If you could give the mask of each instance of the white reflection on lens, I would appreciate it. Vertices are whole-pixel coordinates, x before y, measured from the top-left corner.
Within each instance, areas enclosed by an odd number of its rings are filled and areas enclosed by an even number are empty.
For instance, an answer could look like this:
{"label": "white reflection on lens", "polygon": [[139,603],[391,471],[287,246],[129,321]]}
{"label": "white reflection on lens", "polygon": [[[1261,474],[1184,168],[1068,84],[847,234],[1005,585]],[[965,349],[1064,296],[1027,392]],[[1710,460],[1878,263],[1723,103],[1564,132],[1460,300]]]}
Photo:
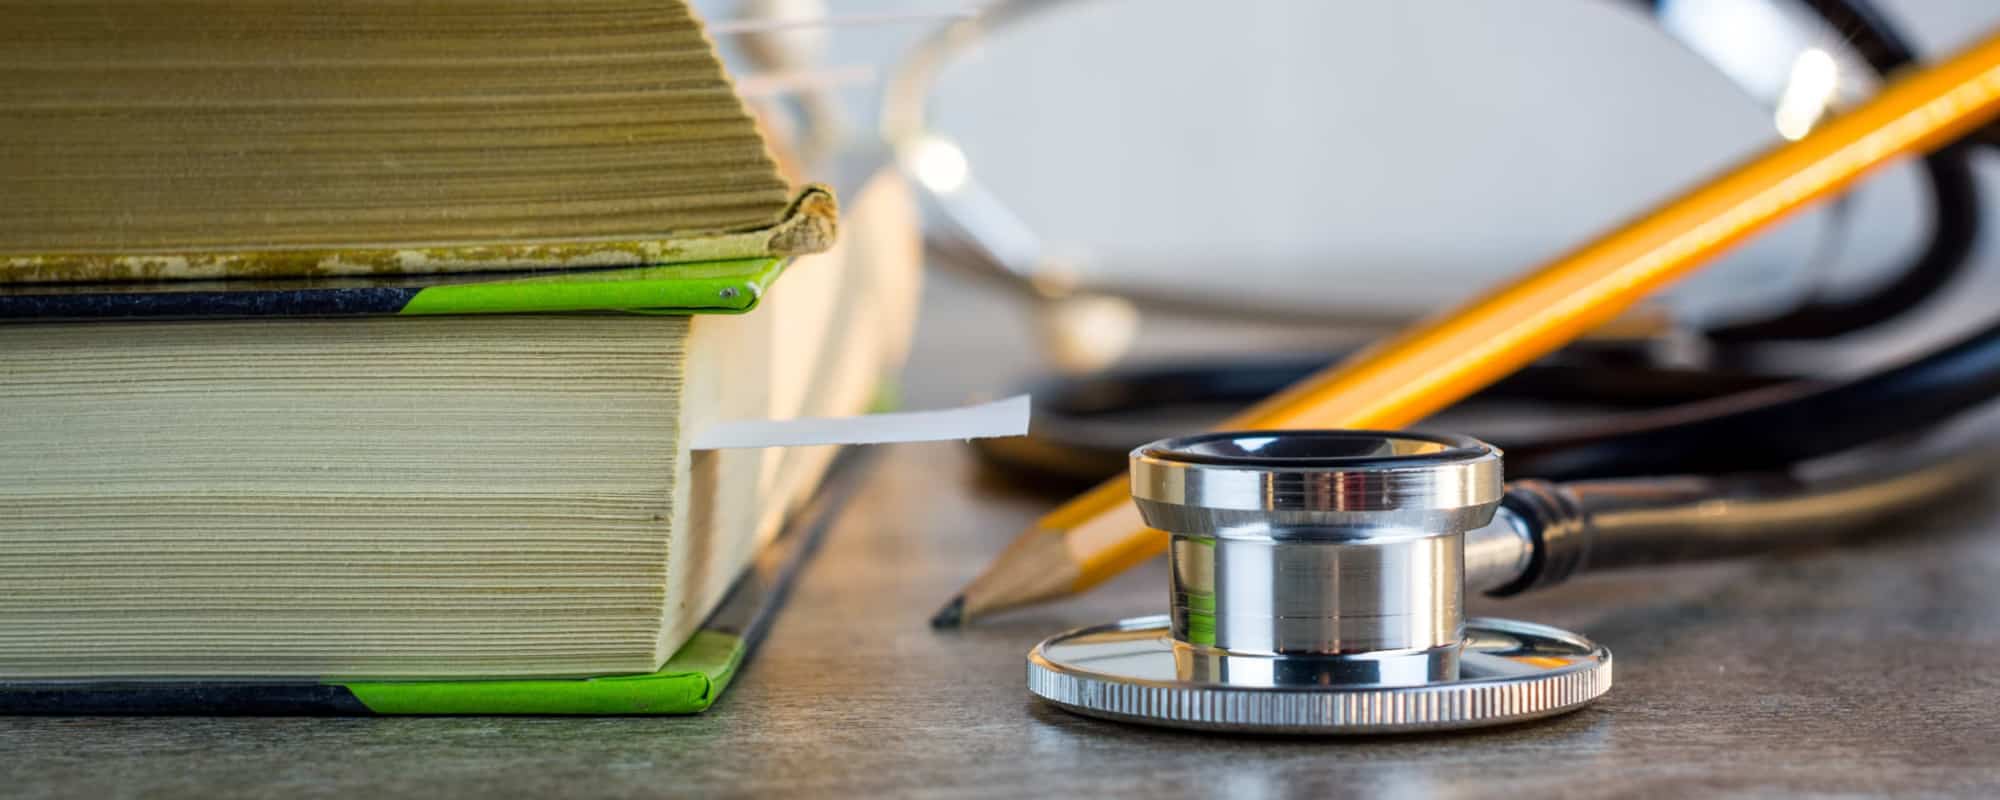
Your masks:
{"label": "white reflection on lens", "polygon": [[921,181],[929,190],[941,194],[953,193],[964,186],[969,174],[968,162],[962,150],[950,140],[936,136],[930,136],[923,139],[913,150],[905,167]]}
{"label": "white reflection on lens", "polygon": [[1780,98],[1775,114],[1775,124],[1780,134],[1790,140],[1797,140],[1805,136],[1818,122],[1828,107],[1838,87],[1838,67],[1833,57],[1821,48],[1809,48],[1799,53],[1794,62],[1789,80]]}

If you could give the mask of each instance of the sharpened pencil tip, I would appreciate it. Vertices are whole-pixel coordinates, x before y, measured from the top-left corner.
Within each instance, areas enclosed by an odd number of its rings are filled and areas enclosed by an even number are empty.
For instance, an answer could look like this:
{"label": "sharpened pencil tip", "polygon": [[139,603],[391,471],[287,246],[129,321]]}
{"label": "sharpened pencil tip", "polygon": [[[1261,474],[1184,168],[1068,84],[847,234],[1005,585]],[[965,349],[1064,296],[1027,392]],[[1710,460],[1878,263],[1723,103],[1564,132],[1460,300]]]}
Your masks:
{"label": "sharpened pencil tip", "polygon": [[930,620],[931,627],[935,629],[949,629],[959,627],[963,622],[965,599],[963,595],[954,597],[937,612]]}

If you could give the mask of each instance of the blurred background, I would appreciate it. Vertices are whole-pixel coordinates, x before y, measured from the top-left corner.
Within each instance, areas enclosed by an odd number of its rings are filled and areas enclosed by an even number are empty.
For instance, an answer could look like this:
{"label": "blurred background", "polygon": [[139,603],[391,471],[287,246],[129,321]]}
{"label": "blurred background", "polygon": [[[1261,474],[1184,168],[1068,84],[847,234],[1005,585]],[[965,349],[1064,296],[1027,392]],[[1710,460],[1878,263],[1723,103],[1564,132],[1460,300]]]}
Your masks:
{"label": "blurred background", "polygon": [[[1875,85],[1830,27],[1772,22],[1782,2],[1702,0],[1647,14],[1633,3],[1580,0],[1379,3],[1276,0],[1223,4],[1195,0],[1084,0],[1041,4],[951,56],[922,86],[928,129],[949,136],[984,189],[1040,241],[1043,262],[1060,265],[1061,281],[1193,300],[1205,313],[1130,315],[1085,303],[1061,312],[1088,352],[1063,358],[1064,342],[1050,342],[1050,311],[941,269],[928,270],[928,303],[913,373],[972,352],[993,352],[995,386],[1044,370],[1180,356],[1306,349],[1432,311],[1548,258],[1801,127],[1744,86],[1781,94],[1811,48],[1840,62],[1831,103],[1865,96]],[[1845,203],[1800,216],[1670,290],[1655,306],[1682,330],[1764,317],[1810,298],[1850,296],[1890,279],[1927,241],[1933,212],[1920,171],[1906,164],[1873,177]],[[852,149],[873,139],[886,87],[917,44],[949,19],[838,27],[785,34],[823,70],[847,76],[828,90]],[[1846,369],[1935,339],[1907,335],[1914,325],[1938,333],[1977,323],[2000,279],[1985,235],[1965,274],[1934,302],[1850,341],[1831,368]],[[1945,54],[2000,22],[2000,6],[1981,0],[1886,0],[1876,4],[1924,58]],[[982,4],[893,0],[700,0],[709,19],[885,16],[977,10]],[[739,37],[721,39],[740,75],[771,59]],[[1983,188],[2000,187],[2000,163],[1973,158]],[[1674,25],[1712,45],[1704,55],[1668,33]],[[1986,230],[2000,229],[2000,201],[1983,207]],[[951,307],[951,324],[938,325],[936,308]],[[1223,321],[1214,308],[1248,312]]]}

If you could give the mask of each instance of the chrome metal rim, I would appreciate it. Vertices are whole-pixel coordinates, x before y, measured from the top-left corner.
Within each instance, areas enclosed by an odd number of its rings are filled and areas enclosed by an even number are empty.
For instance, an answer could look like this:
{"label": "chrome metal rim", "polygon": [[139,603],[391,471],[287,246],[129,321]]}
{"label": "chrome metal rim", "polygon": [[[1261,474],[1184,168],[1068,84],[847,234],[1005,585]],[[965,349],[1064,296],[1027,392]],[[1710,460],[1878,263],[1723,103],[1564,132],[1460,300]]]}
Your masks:
{"label": "chrome metal rim", "polygon": [[[1133,723],[1200,730],[1277,734],[1358,735],[1463,729],[1515,723],[1575,711],[1604,694],[1612,685],[1612,656],[1607,649],[1575,634],[1546,626],[1501,619],[1469,619],[1457,678],[1406,685],[1328,686],[1284,677],[1303,665],[1310,674],[1313,658],[1242,654],[1174,642],[1166,616],[1153,616],[1069,631],[1039,643],[1028,655],[1028,687],[1035,696],[1075,713]],[[1190,670],[1191,660],[1204,666]]]}

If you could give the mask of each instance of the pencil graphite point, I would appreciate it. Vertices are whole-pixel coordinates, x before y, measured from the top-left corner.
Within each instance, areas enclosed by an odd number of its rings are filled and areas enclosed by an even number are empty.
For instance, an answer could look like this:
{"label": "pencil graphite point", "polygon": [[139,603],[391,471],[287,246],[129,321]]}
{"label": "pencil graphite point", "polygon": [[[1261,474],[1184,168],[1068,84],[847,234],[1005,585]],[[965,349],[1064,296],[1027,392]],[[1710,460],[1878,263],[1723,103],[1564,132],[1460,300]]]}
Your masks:
{"label": "pencil graphite point", "polygon": [[1048,528],[1032,528],[1016,538],[993,564],[941,609],[931,622],[934,628],[959,628],[997,612],[1069,594],[1073,591],[1081,572],[1068,550],[1063,530]]}
{"label": "pencil graphite point", "polygon": [[962,594],[953,597],[950,601],[937,611],[930,621],[931,627],[935,629],[956,629],[962,624],[965,599]]}

